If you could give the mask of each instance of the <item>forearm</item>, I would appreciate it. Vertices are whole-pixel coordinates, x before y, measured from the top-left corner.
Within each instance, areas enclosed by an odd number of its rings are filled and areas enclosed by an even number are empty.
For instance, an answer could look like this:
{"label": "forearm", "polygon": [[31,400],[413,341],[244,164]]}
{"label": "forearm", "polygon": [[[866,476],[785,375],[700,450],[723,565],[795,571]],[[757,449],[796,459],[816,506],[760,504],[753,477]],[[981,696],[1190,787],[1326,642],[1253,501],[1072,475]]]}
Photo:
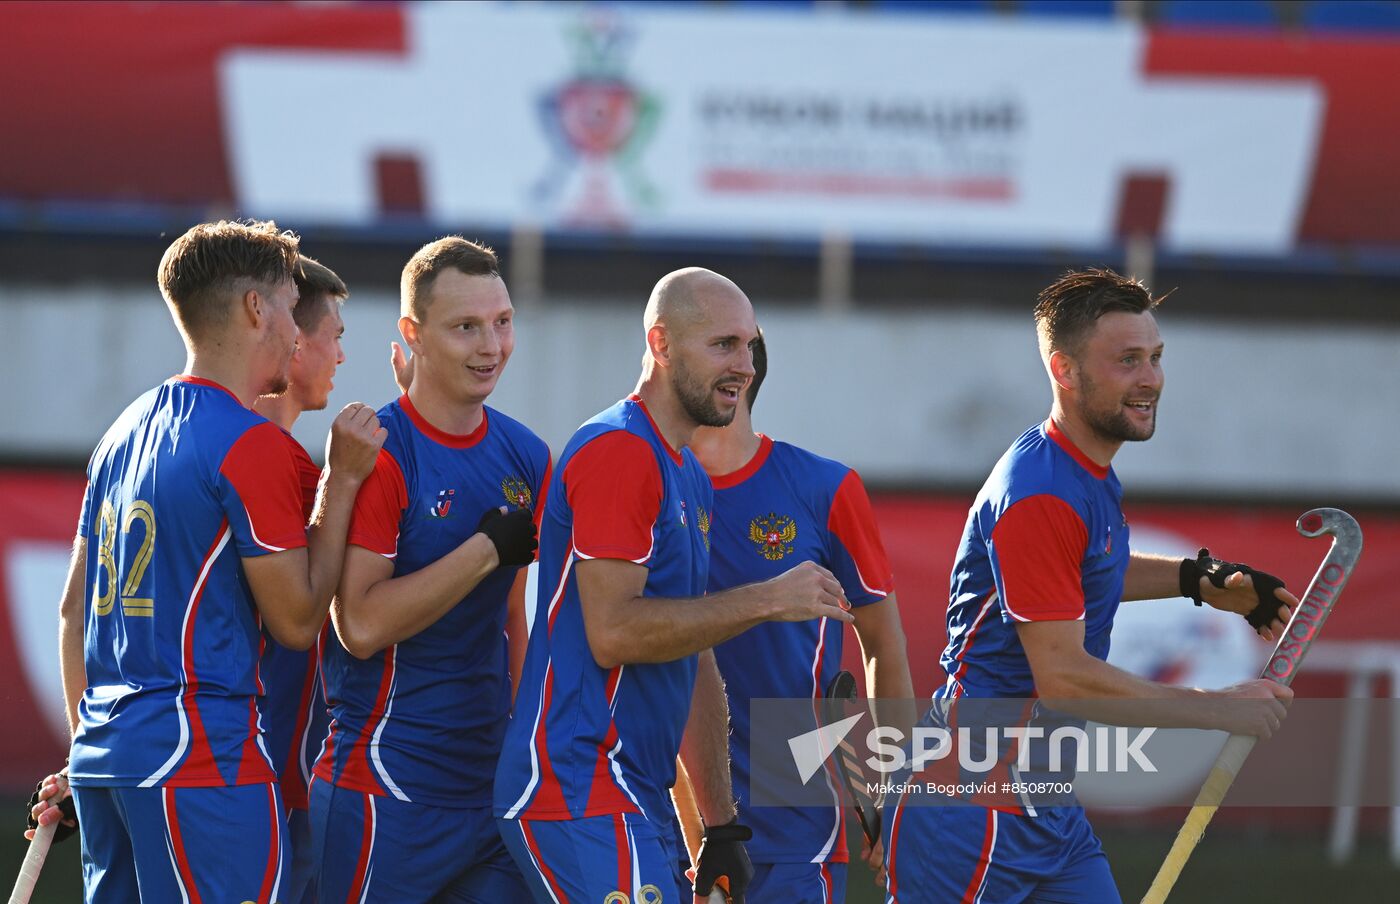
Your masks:
{"label": "forearm", "polygon": [[529,629],[527,622],[525,600],[525,589],[527,581],[528,567],[520,569],[513,584],[508,601],[506,627],[507,639],[508,667],[511,684],[511,699],[513,704],[523,672]]}
{"label": "forearm", "polygon": [[914,695],[908,661],[907,644],[894,593],[890,593],[885,599],[858,608],[853,612],[855,634],[860,645],[865,673],[867,693],[874,703],[874,717],[878,725],[897,728],[907,737],[919,715]]}
{"label": "forearm", "polygon": [[867,654],[865,664],[868,693],[874,702],[874,717],[878,725],[897,728],[907,738],[918,718],[918,707],[915,699],[907,657],[903,649],[895,650],[882,650]]}
{"label": "forearm", "polygon": [[1180,596],[1180,570],[1182,558],[1132,552],[1124,579],[1123,600],[1127,601],[1176,598]]}
{"label": "forearm", "polygon": [[1113,725],[1136,726],[1215,728],[1221,715],[1216,710],[1217,695],[1212,692],[1154,682],[1117,668],[1086,653],[1049,676],[1036,675],[1037,691],[1042,703],[1052,709],[1071,715]]}
{"label": "forearm", "polygon": [[436,622],[455,606],[497,567],[497,553],[489,538],[478,532],[444,557],[415,572],[375,583],[362,593],[342,592],[332,613],[334,624],[342,643],[353,656],[364,658],[419,633]]}
{"label": "forearm", "polygon": [[762,584],[754,584],[697,598],[672,599],[638,596],[629,603],[615,608],[606,624],[593,625],[586,622],[590,646],[599,665],[608,668],[621,664],[670,662],[711,648],[766,620],[770,607]]}
{"label": "forearm", "polygon": [[71,733],[76,734],[79,722],[79,704],[86,688],[84,649],[84,613],[86,569],[86,539],[79,536],[75,541],[69,572],[60,604],[59,623],[60,670],[65,702],[65,709]]}
{"label": "forearm", "polygon": [[322,477],[308,534],[308,585],[306,594],[292,600],[295,605],[294,616],[298,624],[318,629],[323,624],[339,582],[344,560],[347,534],[355,500],[361,481],[344,478],[328,468]]}
{"label": "forearm", "polygon": [[696,803],[704,823],[709,826],[724,824],[734,819],[737,811],[732,792],[728,740],[728,709],[722,678],[719,673],[712,652],[706,651],[700,655],[690,712],[681,745],[680,758],[695,795]]}

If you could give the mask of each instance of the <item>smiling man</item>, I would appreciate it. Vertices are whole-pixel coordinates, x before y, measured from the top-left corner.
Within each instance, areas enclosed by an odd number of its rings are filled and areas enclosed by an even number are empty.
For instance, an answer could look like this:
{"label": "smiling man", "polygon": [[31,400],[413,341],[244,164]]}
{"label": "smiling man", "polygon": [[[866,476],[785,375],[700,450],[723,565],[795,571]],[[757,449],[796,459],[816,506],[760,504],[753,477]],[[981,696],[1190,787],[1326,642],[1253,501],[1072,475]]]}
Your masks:
{"label": "smiling man", "polygon": [[696,893],[705,896],[718,876],[725,875],[739,903],[752,870],[743,846],[750,830],[737,824],[727,758],[727,718],[723,687],[710,648],[763,621],[853,620],[836,577],[815,562],[805,562],[765,581],[706,596],[712,497],[709,478],[687,446],[699,426],[721,427],[733,421],[742,392],[754,374],[752,347],[759,337],[750,301],[733,282],[708,270],[692,268],[669,273],[657,283],[644,314],[646,349],[637,391],[579,427],[560,458],[543,511],[538,599],[518,700],[497,774],[494,803],[503,836],[538,901],[689,901],[691,889],[678,868],[679,851],[669,790],[675,780],[678,751],[707,828],[697,864]]}
{"label": "smiling man", "polygon": [[399,328],[416,361],[408,391],[379,412],[389,435],[378,461],[356,500],[345,565],[332,617],[336,631],[323,644],[323,676],[333,724],[313,774],[311,820],[322,901],[520,901],[527,893],[517,868],[503,846],[490,810],[492,782],[511,699],[508,646],[523,646],[523,567],[532,561],[536,545],[533,509],[541,499],[550,467],[546,444],[521,424],[485,405],[514,349],[513,309],[492,249],[454,236],[426,244],[403,269]]}
{"label": "smiling man", "polygon": [[[277,769],[287,818],[288,872],[281,899],[291,904],[316,901],[308,817],[308,785],[312,767],[329,724],[319,680],[319,643],[309,650],[293,650],[268,637],[258,673],[266,690],[261,706],[265,744]],[[280,428],[298,467],[306,518],[310,518],[321,471],[305,448],[289,433],[302,413],[326,409],[338,366],[346,360],[340,343],[345,330],[340,309],[350,292],[336,272],[310,257],[300,254],[293,274],[299,297],[292,314],[300,335],[290,365],[288,386],[281,394],[259,397],[253,409]]]}
{"label": "smiling man", "polygon": [[[1162,342],[1152,310],[1159,302],[1139,283],[1105,269],[1069,273],[1040,293],[1035,313],[1039,346],[1055,400],[1048,420],[1025,431],[999,461],[972,505],[954,566],[942,666],[948,676],[923,724],[946,728],[948,703],[977,698],[1038,699],[1029,718],[1048,735],[1060,719],[1042,705],[1072,717],[1141,726],[1142,700],[1155,700],[1153,712],[1182,727],[1212,728],[1265,737],[1278,727],[1293,692],[1269,680],[1257,680],[1213,691],[1158,684],[1106,663],[1114,615],[1121,600],[1155,600],[1180,594],[1245,616],[1266,640],[1280,632],[1296,599],[1266,573],[1208,558],[1174,559],[1131,552],[1120,483],[1110,464],[1123,443],[1151,439],[1163,385]],[[887,807],[884,823],[888,900],[912,904],[976,901],[1114,902],[1120,899],[1105,856],[1081,807],[1038,807],[1023,797],[960,801],[907,792]],[[1033,759],[1030,773],[1043,773],[1045,765]]]}
{"label": "smiling man", "polygon": [[[160,287],[187,348],[186,371],[142,395],[112,425],[93,454],[69,579],[60,611],[61,664],[73,739],[70,774],[82,823],[85,900],[95,902],[284,900],[285,834],[276,770],[262,737],[260,655],[266,635],[292,649],[307,649],[324,623],[340,572],[354,496],[372,467],[385,436],[369,409],[356,402],[336,419],[310,530],[297,465],[282,430],[249,408],[260,395],[286,391],[298,336],[296,323],[298,239],[269,222],[221,222],[195,225],[168,248],[157,271]],[[41,800],[40,820],[55,819]]]}

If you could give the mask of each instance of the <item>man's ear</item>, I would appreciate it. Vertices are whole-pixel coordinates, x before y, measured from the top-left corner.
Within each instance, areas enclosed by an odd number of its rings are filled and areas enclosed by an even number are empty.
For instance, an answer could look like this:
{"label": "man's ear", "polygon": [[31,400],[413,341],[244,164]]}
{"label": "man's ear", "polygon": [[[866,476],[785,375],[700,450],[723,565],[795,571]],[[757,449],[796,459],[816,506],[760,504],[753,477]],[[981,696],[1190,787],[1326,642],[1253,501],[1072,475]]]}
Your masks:
{"label": "man's ear", "polygon": [[249,288],[242,295],[237,306],[236,315],[245,318],[247,323],[255,329],[259,328],[267,315],[266,308],[266,300],[256,288]]}
{"label": "man's ear", "polygon": [[1065,352],[1057,350],[1051,353],[1049,364],[1049,372],[1052,380],[1061,390],[1076,391],[1079,387],[1079,371],[1077,363]]}
{"label": "man's ear", "polygon": [[398,322],[398,329],[405,343],[415,357],[422,354],[421,325],[409,316],[402,316]]}
{"label": "man's ear", "polygon": [[665,326],[660,323],[655,323],[647,332],[646,338],[649,352],[652,358],[659,364],[664,366],[669,364],[670,349],[669,336]]}

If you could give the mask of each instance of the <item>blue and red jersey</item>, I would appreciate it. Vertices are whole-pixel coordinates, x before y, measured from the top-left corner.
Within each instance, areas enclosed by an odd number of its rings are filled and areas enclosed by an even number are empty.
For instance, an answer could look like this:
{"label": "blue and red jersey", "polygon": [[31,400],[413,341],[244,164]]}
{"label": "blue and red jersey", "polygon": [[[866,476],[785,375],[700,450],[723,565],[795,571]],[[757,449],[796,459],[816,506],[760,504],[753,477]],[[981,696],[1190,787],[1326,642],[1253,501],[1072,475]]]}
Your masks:
{"label": "blue and red jersey", "polygon": [[[968,728],[975,747],[991,728],[999,730],[996,772],[969,776],[956,772],[955,758],[934,762],[929,767],[946,781],[1072,781],[1073,759],[1051,771],[1048,741],[1032,740],[1028,759],[1004,729],[1014,726],[1037,727],[1046,739],[1062,726],[1082,724],[1081,720],[1045,708],[1038,699],[1033,673],[1017,633],[1017,622],[1083,620],[1087,653],[1106,660],[1113,619],[1121,600],[1129,555],[1129,529],[1121,508],[1121,486],[1113,471],[1090,460],[1051,420],[1026,431],[999,460],[971,508],[952,575],[948,622],[948,642],[940,661],[948,676],[924,722],[946,729]],[[1023,796],[991,795],[975,798],[986,805],[1036,816],[1035,803]],[[970,760],[979,763],[986,753],[978,746]],[[1070,803],[1041,797],[1041,803]],[[963,701],[958,707],[946,707],[949,701]]]}
{"label": "blue and red jersey", "polygon": [[[314,776],[348,789],[433,806],[470,808],[490,806],[492,783],[511,700],[505,629],[509,594],[519,568],[497,568],[432,626],[361,661],[348,654],[333,631],[322,636],[322,674],[332,722]],[[548,446],[524,425],[488,407],[478,428],[468,436],[450,435],[432,426],[404,395],[377,412],[389,435],[374,468],[357,495],[348,542],[393,560],[393,577],[408,575],[441,559],[472,536],[487,509],[502,507],[535,509],[548,480],[550,463]]]}
{"label": "blue and red jersey", "polygon": [[635,394],[589,420],[575,433],[558,462],[541,523],[538,596],[523,675],[496,779],[495,814],[507,818],[562,820],[640,812],[652,825],[670,827],[674,815],[668,791],[675,778],[675,762],[690,706],[697,665],[694,654],[666,663],[627,664],[605,669],[595,662],[585,631],[575,568],[579,561],[598,558],[628,560],[648,568],[643,598],[695,599],[692,605],[703,605],[710,544],[711,485],[691,451],[676,451],[664,440],[642,401]]}
{"label": "blue and red jersey", "polygon": [[[761,436],[759,450],[748,464],[732,474],[713,477],[715,517],[708,588],[712,592],[770,579],[807,560],[820,564],[836,575],[853,607],[876,603],[893,591],[892,574],[865,488],[855,471],[797,447]],[[842,665],[842,625],[824,618],[800,622],[773,622],[757,625],[714,649],[725,683],[730,715],[731,770],[740,821],[754,829],[754,839],[746,845],[754,862],[843,862],[847,860],[841,807],[833,790],[831,807],[750,807],[750,700],[765,697],[819,700]]]}
{"label": "blue and red jersey", "polygon": [[242,405],[230,391],[210,381],[181,375],[140,396],[116,421],[98,445],[90,463],[79,532],[87,540],[84,652],[88,687],[79,706],[80,725],[73,744],[69,775],[75,785],[206,787],[276,781],[275,766],[262,739],[257,697],[265,691],[258,670],[263,637],[256,607],[240,560],[306,545],[298,470],[281,429]]}
{"label": "blue and red jersey", "polygon": [[1111,468],[1095,464],[1050,420],[1025,432],[1000,459],[971,507],[952,573],[948,614],[948,642],[939,662],[949,677],[935,697],[976,697],[1030,698],[1036,695],[1032,673],[1014,626],[1018,622],[1079,619],[1085,621],[1085,648],[1093,657],[1107,659],[1112,622],[1120,603],[1129,556],[1129,529],[1121,508],[1122,488]]}
{"label": "blue and red jersey", "polygon": [[[329,721],[319,678],[319,657],[316,646],[307,651],[291,650],[267,635],[260,668],[266,693],[260,705],[263,717],[264,741],[279,772],[284,804],[289,809],[308,809],[307,788],[314,762],[327,731]],[[304,521],[310,522],[321,471],[301,444],[285,431],[284,437],[296,462],[301,488]]]}

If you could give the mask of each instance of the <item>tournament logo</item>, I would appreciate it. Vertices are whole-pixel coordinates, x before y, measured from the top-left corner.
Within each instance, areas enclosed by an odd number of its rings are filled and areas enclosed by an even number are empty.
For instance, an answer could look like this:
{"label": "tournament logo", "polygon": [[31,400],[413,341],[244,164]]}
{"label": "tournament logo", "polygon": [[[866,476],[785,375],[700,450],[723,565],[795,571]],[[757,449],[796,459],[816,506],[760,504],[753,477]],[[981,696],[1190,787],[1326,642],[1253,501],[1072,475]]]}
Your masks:
{"label": "tournament logo", "polygon": [[749,537],[756,546],[758,551],[765,559],[776,561],[793,552],[793,544],[797,535],[797,526],[791,517],[778,515],[772,512],[765,517],[756,517],[750,522]]}
{"label": "tournament logo", "polygon": [[636,35],[614,13],[592,11],[567,31],[574,58],[574,76],[543,95],[539,108],[541,123],[555,151],[548,169],[533,189],[536,202],[548,204],[567,193],[565,219],[579,223],[621,226],[627,221],[625,205],[619,205],[617,185],[631,206],[655,208],[659,193],[638,166],[642,149],[650,141],[659,120],[662,106],[654,95],[643,90],[626,78],[624,58]]}
{"label": "tournament logo", "polygon": [[435,504],[429,508],[429,516],[433,518],[445,518],[450,510],[455,494],[455,489],[446,489],[438,492]]}
{"label": "tournament logo", "polygon": [[529,485],[522,479],[517,476],[511,476],[504,479],[501,484],[501,489],[507,502],[520,508],[527,509],[531,507],[533,498]]}

